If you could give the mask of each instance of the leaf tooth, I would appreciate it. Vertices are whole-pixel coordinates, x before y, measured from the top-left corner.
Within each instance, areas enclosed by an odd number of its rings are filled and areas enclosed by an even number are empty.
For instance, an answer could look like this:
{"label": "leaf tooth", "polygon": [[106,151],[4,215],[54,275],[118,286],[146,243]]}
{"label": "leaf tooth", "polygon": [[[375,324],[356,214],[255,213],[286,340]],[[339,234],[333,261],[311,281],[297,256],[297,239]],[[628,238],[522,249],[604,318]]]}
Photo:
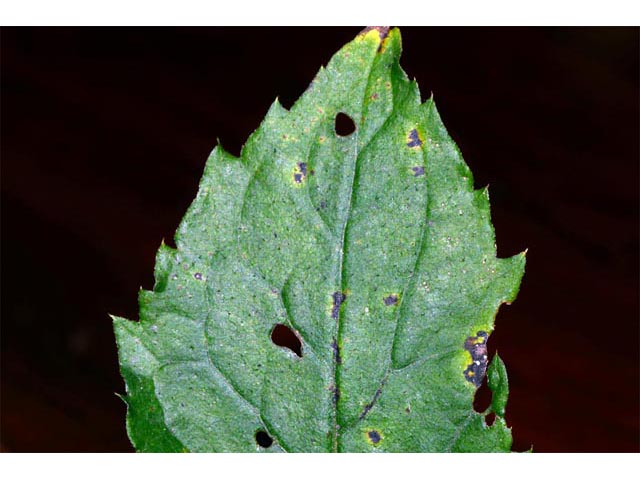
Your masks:
{"label": "leaf tooth", "polygon": [[156,258],[154,274],[155,281],[154,288],[154,292],[161,292],[165,290],[169,275],[171,272],[172,266],[177,250],[167,245],[163,239],[159,248],[156,254]]}
{"label": "leaf tooth", "polygon": [[[209,156],[209,161],[213,160],[216,161],[220,161],[221,159],[234,160],[238,160],[241,158],[234,155],[227,150],[223,145],[220,139],[216,137],[216,144]],[[206,176],[203,176],[203,181]]]}
{"label": "leaf tooth", "polygon": [[519,291],[522,278],[524,274],[526,262],[526,251],[503,259],[498,259],[498,269],[504,278],[505,290],[503,298],[503,303],[510,304],[515,300]]}
{"label": "leaf tooth", "polygon": [[265,121],[270,120],[278,120],[283,118],[287,116],[290,111],[284,107],[277,96],[272,103],[265,117]]}

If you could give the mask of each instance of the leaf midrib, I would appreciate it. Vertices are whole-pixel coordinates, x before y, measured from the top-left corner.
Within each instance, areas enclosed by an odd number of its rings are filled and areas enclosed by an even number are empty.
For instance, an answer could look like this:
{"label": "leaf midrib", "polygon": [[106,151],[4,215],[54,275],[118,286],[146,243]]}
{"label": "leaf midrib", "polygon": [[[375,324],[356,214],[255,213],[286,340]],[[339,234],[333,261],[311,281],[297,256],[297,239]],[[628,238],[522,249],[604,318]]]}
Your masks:
{"label": "leaf midrib", "polygon": [[[391,93],[391,108],[388,115],[375,132],[371,135],[366,144],[359,148],[359,128],[356,127],[353,140],[355,146],[353,172],[349,193],[349,201],[347,207],[346,215],[340,240],[339,281],[340,292],[344,294],[347,289],[345,282],[344,269],[344,260],[346,256],[345,247],[345,240],[348,234],[355,192],[357,191],[359,174],[359,163],[361,159],[361,154],[366,151],[368,147],[381,131],[383,131],[387,123],[394,116],[394,84],[392,75],[390,73]],[[360,110],[361,116],[364,115],[365,105],[373,71],[376,63],[380,57],[380,53],[377,49],[370,64],[364,88],[364,92]],[[333,402],[333,414],[334,421],[333,444],[333,452],[340,452],[339,430],[341,426],[338,422],[338,409],[339,399]],[[340,377],[341,364],[337,362],[335,356],[332,363],[333,367],[333,375],[334,387],[340,396],[341,392]],[[336,348],[340,349],[342,333],[342,306],[338,311],[336,322]]]}

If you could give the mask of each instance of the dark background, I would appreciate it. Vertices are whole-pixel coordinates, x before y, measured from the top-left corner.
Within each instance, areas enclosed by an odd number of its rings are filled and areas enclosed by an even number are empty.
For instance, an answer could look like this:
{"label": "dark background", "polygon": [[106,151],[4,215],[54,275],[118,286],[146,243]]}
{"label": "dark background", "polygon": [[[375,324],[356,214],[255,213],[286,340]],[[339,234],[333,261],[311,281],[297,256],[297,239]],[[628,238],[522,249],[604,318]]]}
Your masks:
{"label": "dark background", "polygon": [[[2,83],[1,433],[2,451],[131,451],[124,427],[125,406],[113,392],[123,392],[109,312],[136,320],[138,287],[152,288],[155,252],[162,238],[169,240],[195,194],[206,158],[218,139],[235,155],[277,96],[289,108],[332,54],[359,32],[360,28],[199,29],[1,29]],[[517,302],[501,310],[489,345],[507,362],[512,390],[506,419],[513,428],[515,449],[543,451],[639,451],[639,412],[638,205],[639,167],[638,29],[500,29],[403,28],[403,65],[410,77],[416,77],[425,99],[433,90],[440,113],[474,173],[477,187],[491,183],[492,210],[500,257],[529,249],[527,270]]]}

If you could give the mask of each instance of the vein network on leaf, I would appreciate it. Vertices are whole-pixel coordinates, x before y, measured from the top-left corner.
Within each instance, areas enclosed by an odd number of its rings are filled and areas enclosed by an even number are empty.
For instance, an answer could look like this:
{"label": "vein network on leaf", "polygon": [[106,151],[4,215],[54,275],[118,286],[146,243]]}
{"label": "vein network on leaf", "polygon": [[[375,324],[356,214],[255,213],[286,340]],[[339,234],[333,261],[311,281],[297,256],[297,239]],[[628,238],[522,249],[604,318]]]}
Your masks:
{"label": "vein network on leaf", "polygon": [[[401,38],[398,28],[367,28],[336,54],[289,111],[275,101],[236,159],[217,145],[207,162],[198,193],[175,234],[176,249],[161,245],[156,258],[154,290],[139,292],[140,322],[113,317],[121,370],[126,383],[127,431],[137,451],[248,452],[383,452],[510,451],[512,433],[503,420],[509,387],[504,365],[497,355],[490,362],[487,346],[499,306],[515,299],[524,270],[524,254],[497,259],[487,190],[473,190],[473,176],[443,125],[432,98],[422,103],[416,81],[410,81],[399,65]],[[474,412],[472,399],[487,373],[493,402],[485,412]],[[489,426],[486,415],[496,416]]]}

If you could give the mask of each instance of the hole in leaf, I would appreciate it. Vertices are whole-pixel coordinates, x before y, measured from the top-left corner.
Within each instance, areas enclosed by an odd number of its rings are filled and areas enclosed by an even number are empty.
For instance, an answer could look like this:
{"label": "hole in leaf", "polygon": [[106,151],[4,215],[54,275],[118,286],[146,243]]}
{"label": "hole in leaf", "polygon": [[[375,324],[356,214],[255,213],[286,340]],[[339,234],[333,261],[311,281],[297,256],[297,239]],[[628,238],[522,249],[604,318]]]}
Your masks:
{"label": "hole in leaf", "polygon": [[165,245],[173,249],[177,249],[176,243],[173,234],[169,234],[165,236],[163,236],[163,241]]}
{"label": "hole in leaf", "polygon": [[496,416],[494,412],[491,412],[485,416],[485,422],[487,426],[491,426],[494,424]]}
{"label": "hole in leaf", "polygon": [[299,357],[302,357],[302,343],[301,341],[294,331],[287,326],[282,324],[277,324],[273,329],[271,335],[271,339],[274,344],[283,348],[287,348],[293,352]]}
{"label": "hole in leaf", "polygon": [[268,448],[273,444],[273,440],[266,432],[262,430],[258,430],[255,435],[255,439],[257,444],[261,447],[266,448]]}
{"label": "hole in leaf", "polygon": [[340,112],[336,115],[335,122],[335,131],[338,136],[346,136],[351,135],[355,131],[356,127],[354,122],[352,118],[344,113]]}
{"label": "hole in leaf", "polygon": [[480,387],[476,390],[473,403],[473,407],[476,412],[481,413],[487,410],[491,404],[492,394],[488,386],[486,374]]}

